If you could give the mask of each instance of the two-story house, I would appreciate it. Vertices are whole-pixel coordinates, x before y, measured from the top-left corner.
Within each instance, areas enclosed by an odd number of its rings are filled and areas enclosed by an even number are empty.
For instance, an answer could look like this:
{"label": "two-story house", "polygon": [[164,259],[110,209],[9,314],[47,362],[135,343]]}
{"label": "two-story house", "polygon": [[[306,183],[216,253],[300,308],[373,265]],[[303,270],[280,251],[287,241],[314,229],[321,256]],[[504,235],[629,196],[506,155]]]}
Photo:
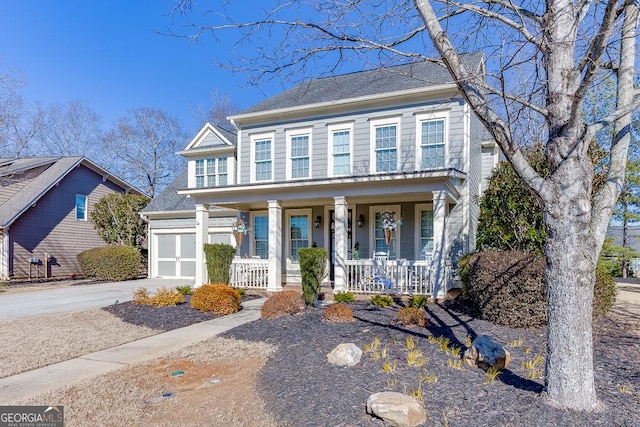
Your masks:
{"label": "two-story house", "polygon": [[[465,101],[444,66],[437,60],[428,61],[310,80],[228,118],[238,132],[230,135],[208,124],[181,153],[188,159],[187,186],[177,190],[178,195],[188,196],[195,249],[210,241],[219,241],[222,232],[232,244],[230,218],[242,217],[249,231],[238,250],[239,258],[234,261],[234,285],[279,291],[284,284],[300,282],[297,249],[316,245],[329,251],[330,267],[327,279],[337,291],[419,293],[441,297],[449,285],[458,256],[474,249],[479,197],[485,179],[497,163],[499,151]],[[207,282],[203,251],[198,249],[193,255],[195,284]],[[463,57],[468,67],[482,75],[485,61],[480,53]]]}

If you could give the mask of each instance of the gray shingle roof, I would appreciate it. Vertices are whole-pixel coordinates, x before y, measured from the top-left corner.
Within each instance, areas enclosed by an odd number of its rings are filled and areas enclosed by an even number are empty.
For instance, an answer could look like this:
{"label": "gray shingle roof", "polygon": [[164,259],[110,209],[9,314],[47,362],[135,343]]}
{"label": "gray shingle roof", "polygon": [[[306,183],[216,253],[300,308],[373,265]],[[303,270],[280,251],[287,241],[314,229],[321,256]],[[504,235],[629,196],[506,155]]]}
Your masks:
{"label": "gray shingle roof", "polygon": [[[445,84],[454,82],[449,73],[440,60],[429,59],[425,61],[385,68],[381,68],[311,80],[303,83],[257,104],[241,112],[239,115],[300,106],[341,100],[421,88]],[[469,69],[478,72],[484,55],[480,52],[462,55],[462,59]]]}

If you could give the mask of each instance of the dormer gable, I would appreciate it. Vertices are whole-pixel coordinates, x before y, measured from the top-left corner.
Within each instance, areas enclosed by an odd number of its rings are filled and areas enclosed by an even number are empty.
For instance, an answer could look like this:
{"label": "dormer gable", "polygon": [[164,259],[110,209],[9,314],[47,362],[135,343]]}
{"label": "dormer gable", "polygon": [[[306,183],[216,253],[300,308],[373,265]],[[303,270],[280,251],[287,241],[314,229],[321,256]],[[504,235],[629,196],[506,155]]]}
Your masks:
{"label": "dormer gable", "polygon": [[236,134],[221,127],[206,123],[190,142],[184,150],[177,153],[188,159],[188,188],[207,188],[235,184],[236,154]]}

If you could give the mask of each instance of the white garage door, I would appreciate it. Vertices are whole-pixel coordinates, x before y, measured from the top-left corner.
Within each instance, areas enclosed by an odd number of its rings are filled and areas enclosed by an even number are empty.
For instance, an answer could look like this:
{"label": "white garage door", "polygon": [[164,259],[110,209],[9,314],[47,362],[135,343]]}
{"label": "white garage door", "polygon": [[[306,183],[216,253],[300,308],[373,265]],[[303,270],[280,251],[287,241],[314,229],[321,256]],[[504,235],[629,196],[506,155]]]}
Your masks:
{"label": "white garage door", "polygon": [[196,249],[195,234],[179,234],[177,235],[156,235],[156,246],[157,251],[156,264],[156,276],[162,278],[195,278],[195,271],[196,259],[195,261]]}

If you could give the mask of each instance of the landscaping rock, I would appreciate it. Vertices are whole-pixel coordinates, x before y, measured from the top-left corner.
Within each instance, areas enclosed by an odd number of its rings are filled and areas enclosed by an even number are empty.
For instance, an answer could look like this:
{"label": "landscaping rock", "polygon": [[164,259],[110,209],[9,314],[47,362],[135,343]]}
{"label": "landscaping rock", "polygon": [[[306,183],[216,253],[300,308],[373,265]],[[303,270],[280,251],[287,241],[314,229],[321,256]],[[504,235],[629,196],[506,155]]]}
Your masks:
{"label": "landscaping rock", "polygon": [[502,345],[494,341],[488,336],[484,335],[480,335],[472,342],[472,346],[465,350],[463,357],[465,363],[471,366],[477,366],[485,370],[491,367],[501,370],[507,367],[510,361],[510,354]]}
{"label": "landscaping rock", "polygon": [[332,350],[327,356],[328,362],[335,365],[351,367],[356,365],[360,362],[362,351],[358,346],[352,343],[342,343]]}
{"label": "landscaping rock", "polygon": [[398,392],[379,392],[370,396],[367,401],[367,413],[368,413],[384,420],[388,425],[400,427],[414,427],[423,424],[426,420],[426,412],[420,403],[412,397]]}

